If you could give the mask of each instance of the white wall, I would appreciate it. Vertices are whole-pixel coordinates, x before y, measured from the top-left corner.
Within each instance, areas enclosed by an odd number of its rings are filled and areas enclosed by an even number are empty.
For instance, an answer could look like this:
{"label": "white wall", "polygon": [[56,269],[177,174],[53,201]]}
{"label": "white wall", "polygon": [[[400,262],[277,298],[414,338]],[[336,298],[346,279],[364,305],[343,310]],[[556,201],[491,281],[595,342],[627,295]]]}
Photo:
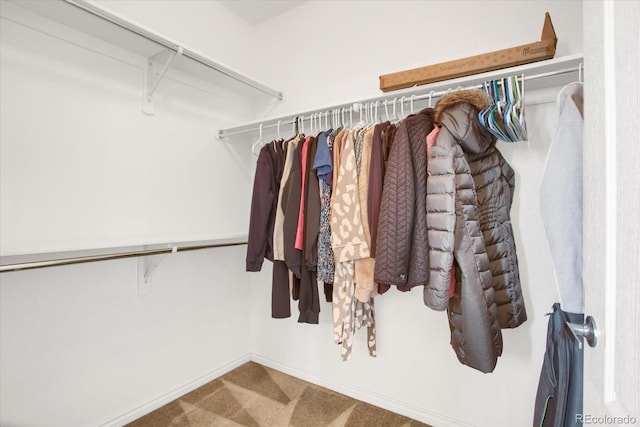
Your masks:
{"label": "white wall", "polygon": [[[215,130],[253,117],[255,100],[247,99],[177,72],[169,72],[154,94],[155,115],[147,116],[141,112],[143,66],[147,59],[38,18],[11,3],[3,2],[2,41],[2,163],[0,168],[3,209],[0,221],[0,254],[7,255],[208,239],[226,235],[246,233],[248,199],[235,197],[237,188],[219,184],[223,181],[234,182],[240,189],[250,185],[252,174],[247,146],[241,142],[222,143],[214,138]],[[191,12],[196,16],[207,16],[201,7]],[[181,19],[183,27],[198,29],[196,25]],[[177,39],[168,29],[159,28],[160,33]],[[165,17],[165,7],[150,8]],[[211,31],[205,39],[220,37],[218,31]],[[246,34],[237,25],[237,34]]]}
{"label": "white wall", "polygon": [[[213,129],[266,117],[377,95],[378,75],[538,40],[545,11],[550,11],[559,39],[558,56],[582,51],[581,2],[480,2],[310,1],[259,26],[250,26],[215,2],[134,1],[124,2],[100,1],[109,8],[286,92],[284,102],[256,105],[223,98],[206,85],[176,74],[161,83],[154,118],[145,117],[139,110],[142,60],[118,49],[88,40],[98,53],[67,43],[68,31],[61,40],[2,19],[2,33],[1,188],[2,221],[3,254],[137,243],[144,239],[172,240],[174,236],[213,235],[226,228],[246,227],[255,158],[248,155],[250,137],[238,137],[225,144],[212,140]],[[555,120],[554,104],[530,107],[527,112],[532,135],[528,143],[500,146],[517,173],[518,191],[513,214],[529,321],[517,330],[505,331],[505,352],[495,372],[486,376],[460,365],[451,349],[445,315],[425,308],[420,291],[403,294],[391,291],[377,300],[378,358],[367,356],[363,330],[357,333],[352,361],[340,362],[338,349],[332,342],[330,307],[325,303],[318,326],[270,319],[270,267],[261,273],[244,273],[243,247],[179,254],[165,259],[153,274],[152,294],[136,296],[136,262],[129,260],[1,274],[0,298],[0,425],[96,425],[122,421],[203,380],[219,374],[252,353],[253,359],[435,425],[513,426],[530,424],[546,329],[546,313],[556,298],[550,261],[538,213],[538,187]],[[133,188],[127,178],[140,178],[145,185]],[[133,208],[127,212],[114,208],[111,201]],[[51,33],[55,24],[37,22]],[[12,5],[1,1],[3,17]],[[22,205],[24,218],[12,207]],[[51,182],[53,193],[41,189]],[[89,181],[77,183],[78,174]]]}
{"label": "white wall", "polygon": [[280,15],[258,26],[260,47],[256,52],[260,66],[256,76],[285,91],[284,101],[266,110],[265,114],[275,116],[353,101],[379,95],[379,75],[429,65],[533,42],[540,40],[545,13],[550,13],[558,39],[556,57],[582,51],[581,25],[582,21],[581,1],[438,1],[357,1],[329,0],[306,2],[289,13]]}
{"label": "white wall", "polygon": [[[3,265],[10,255],[202,239],[246,232],[253,168],[248,141],[220,142],[214,138],[215,129],[254,118],[254,102],[197,79],[172,71],[162,80],[155,95],[155,116],[141,113],[143,65],[147,59],[42,18],[10,2],[1,1],[0,44],[0,236]],[[244,271],[244,246],[166,255],[151,277],[150,295],[137,295],[138,271],[136,259],[130,259],[0,274],[0,424],[10,426],[91,426],[125,422],[249,359],[248,281]],[[224,34],[239,42],[251,34],[251,28],[214,2],[191,2],[191,8],[159,1],[141,15],[133,13],[136,4],[116,2],[131,11],[132,18],[176,41],[190,35],[185,44],[201,51]],[[206,52],[213,57],[243,58],[229,43],[218,43],[225,49]],[[228,27],[209,25],[217,18]]]}
{"label": "white wall", "polygon": [[151,294],[139,297],[136,292],[137,264],[135,259],[130,259],[2,274],[0,290],[0,369],[2,373],[0,388],[0,423],[4,426],[91,426],[120,424],[141,415],[140,411],[150,410],[220,375],[246,360],[249,351],[247,306],[248,284],[242,279],[244,248],[240,246],[227,249],[213,249],[173,255],[165,258],[152,275]]}
{"label": "white wall", "polygon": [[[368,357],[364,330],[356,332],[352,361],[340,362],[339,347],[333,344],[330,305],[323,302],[319,326],[297,324],[295,319],[269,320],[270,272],[252,277],[253,326],[251,347],[255,360],[434,425],[517,426],[530,425],[546,337],[546,314],[557,297],[550,258],[539,213],[539,188],[545,159],[556,121],[557,114],[553,91],[546,104],[530,106],[526,110],[531,139],[526,143],[500,144],[500,148],[517,173],[516,199],[512,210],[528,321],[516,330],[504,330],[504,352],[494,373],[485,375],[459,364],[449,344],[449,331],[445,314],[431,311],[423,303],[420,289],[407,294],[392,291],[376,299],[378,358]],[[379,75],[539,40],[545,11],[549,11],[559,38],[557,57],[582,51],[581,2],[413,2],[357,1],[321,2],[311,1],[262,25],[263,62],[274,55],[268,47],[279,49],[278,61],[264,68],[264,76],[285,87],[285,102],[270,114],[275,115],[326,106],[377,95]]]}

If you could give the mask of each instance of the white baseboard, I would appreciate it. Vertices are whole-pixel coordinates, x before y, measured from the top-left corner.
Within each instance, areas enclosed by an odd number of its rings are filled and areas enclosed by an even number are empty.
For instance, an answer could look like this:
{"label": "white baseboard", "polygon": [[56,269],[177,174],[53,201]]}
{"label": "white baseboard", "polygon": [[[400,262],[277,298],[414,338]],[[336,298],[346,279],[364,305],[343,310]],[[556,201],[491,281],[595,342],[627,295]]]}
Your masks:
{"label": "white baseboard", "polygon": [[366,390],[360,389],[326,380],[275,361],[257,354],[251,353],[251,360],[255,362],[295,377],[373,405],[437,427],[471,427],[474,425],[438,413],[417,408],[383,395]]}
{"label": "white baseboard", "polygon": [[101,427],[119,427],[131,422],[155,410],[201,386],[250,361],[250,354],[246,354],[209,373],[191,381],[164,395],[154,399],[145,404],[126,413],[119,417],[102,424]]}

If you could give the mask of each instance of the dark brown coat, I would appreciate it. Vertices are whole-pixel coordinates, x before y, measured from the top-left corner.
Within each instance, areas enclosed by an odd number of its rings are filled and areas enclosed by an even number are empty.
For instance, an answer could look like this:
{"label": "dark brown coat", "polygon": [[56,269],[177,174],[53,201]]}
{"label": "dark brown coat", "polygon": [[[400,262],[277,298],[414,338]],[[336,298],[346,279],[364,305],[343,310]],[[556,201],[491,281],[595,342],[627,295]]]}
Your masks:
{"label": "dark brown coat", "polygon": [[428,254],[426,218],[426,137],[433,128],[433,109],[426,109],[406,118],[396,131],[389,155],[384,181],[377,233],[374,281],[382,285],[392,285],[403,291],[409,290],[413,287],[428,284]]}

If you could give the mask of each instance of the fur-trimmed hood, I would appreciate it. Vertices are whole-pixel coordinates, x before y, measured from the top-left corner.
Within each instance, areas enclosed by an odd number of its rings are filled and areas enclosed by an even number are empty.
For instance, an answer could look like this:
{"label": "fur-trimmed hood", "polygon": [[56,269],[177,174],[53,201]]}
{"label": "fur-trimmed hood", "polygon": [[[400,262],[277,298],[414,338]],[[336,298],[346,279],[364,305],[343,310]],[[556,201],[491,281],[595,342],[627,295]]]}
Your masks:
{"label": "fur-trimmed hood", "polygon": [[449,93],[443,96],[437,103],[434,110],[434,119],[436,123],[440,123],[440,117],[443,111],[448,108],[461,103],[465,103],[470,104],[475,107],[478,111],[487,107],[491,103],[489,96],[484,91],[478,90],[457,90]]}
{"label": "fur-trimmed hood", "polygon": [[462,147],[465,152],[477,154],[485,151],[497,141],[488,131],[481,126],[478,120],[478,112],[487,107],[490,103],[490,98],[486,93],[480,90],[458,90],[450,93],[441,98],[435,106],[434,119],[441,127],[446,128],[449,132]]}

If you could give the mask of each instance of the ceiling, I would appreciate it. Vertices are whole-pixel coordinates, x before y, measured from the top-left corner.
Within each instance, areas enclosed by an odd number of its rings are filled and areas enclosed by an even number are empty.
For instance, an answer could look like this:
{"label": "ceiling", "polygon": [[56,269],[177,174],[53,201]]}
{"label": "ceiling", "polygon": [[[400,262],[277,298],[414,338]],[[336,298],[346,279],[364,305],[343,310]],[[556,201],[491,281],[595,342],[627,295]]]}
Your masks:
{"label": "ceiling", "polygon": [[307,0],[219,0],[220,3],[236,14],[250,23],[255,25],[263,22],[275,16],[285,12],[305,2]]}

